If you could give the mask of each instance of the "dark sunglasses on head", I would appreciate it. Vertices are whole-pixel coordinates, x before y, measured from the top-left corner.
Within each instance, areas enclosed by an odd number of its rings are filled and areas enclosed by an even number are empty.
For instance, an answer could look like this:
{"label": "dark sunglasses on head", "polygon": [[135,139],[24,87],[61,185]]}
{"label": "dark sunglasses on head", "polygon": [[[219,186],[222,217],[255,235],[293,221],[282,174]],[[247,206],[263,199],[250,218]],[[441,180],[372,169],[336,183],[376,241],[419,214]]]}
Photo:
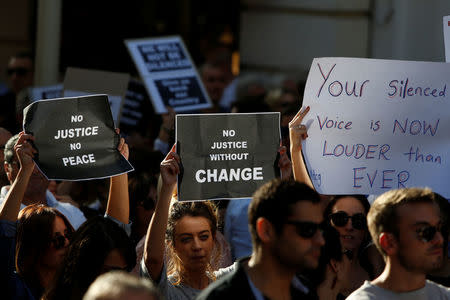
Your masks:
{"label": "dark sunglasses on head", "polygon": [[51,242],[56,250],[62,249],[65,245],[65,241],[66,239],[70,242],[72,237],[72,233],[66,233],[63,235],[59,234],[61,233],[56,233]]}
{"label": "dark sunglasses on head", "polygon": [[289,220],[284,223],[288,224],[293,225],[296,227],[296,231],[299,236],[305,238],[312,238],[316,233],[318,231],[322,234],[323,234],[324,224],[322,223],[319,224],[317,223],[305,221],[289,221]]}
{"label": "dark sunglasses on head", "polygon": [[12,76],[15,72],[18,76],[23,76],[27,74],[30,70],[26,68],[19,67],[17,68],[8,68],[7,70],[7,74],[8,76]]}
{"label": "dark sunglasses on head", "polygon": [[424,242],[430,242],[434,239],[437,232],[443,233],[442,232],[442,227],[441,225],[435,226],[428,225],[420,228],[416,230],[417,236],[419,239],[420,240]]}
{"label": "dark sunglasses on head", "polygon": [[329,217],[334,225],[338,227],[344,227],[348,222],[350,218],[352,221],[352,226],[354,229],[361,230],[365,229],[367,226],[366,222],[366,218],[364,214],[360,213],[355,214],[351,216],[350,216],[345,212],[342,211],[331,214]]}

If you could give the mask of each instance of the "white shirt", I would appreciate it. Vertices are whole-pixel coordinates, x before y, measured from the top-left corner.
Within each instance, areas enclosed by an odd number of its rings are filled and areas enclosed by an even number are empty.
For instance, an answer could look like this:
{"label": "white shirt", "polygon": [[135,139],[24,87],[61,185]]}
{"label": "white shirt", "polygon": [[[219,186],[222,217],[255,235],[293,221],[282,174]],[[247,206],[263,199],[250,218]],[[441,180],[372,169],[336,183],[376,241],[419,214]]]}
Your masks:
{"label": "white shirt", "polygon": [[[61,202],[57,200],[51,192],[48,189],[46,192],[46,200],[48,206],[56,209],[64,215],[69,221],[75,230],[83,223],[87,220],[81,210],[69,203]],[[0,193],[0,206],[4,202],[10,186],[2,186]],[[21,204],[21,209],[25,208],[27,205]]]}

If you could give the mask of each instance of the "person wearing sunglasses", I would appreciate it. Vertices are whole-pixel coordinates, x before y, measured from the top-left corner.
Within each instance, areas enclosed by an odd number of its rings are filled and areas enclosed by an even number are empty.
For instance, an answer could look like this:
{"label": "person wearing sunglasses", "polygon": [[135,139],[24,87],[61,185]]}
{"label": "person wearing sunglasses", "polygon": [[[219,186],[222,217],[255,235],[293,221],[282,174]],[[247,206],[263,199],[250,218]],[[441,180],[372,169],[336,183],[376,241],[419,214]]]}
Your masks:
{"label": "person wearing sunglasses", "polygon": [[0,260],[0,281],[8,288],[2,289],[2,298],[9,299],[39,299],[52,280],[65,255],[72,234],[74,230],[68,219],[56,209],[42,204],[29,205],[19,213],[20,205],[34,167],[33,156],[35,151],[27,141],[31,138],[22,133],[15,148],[18,160],[21,166],[2,207],[0,213]]}
{"label": "person wearing sunglasses", "polygon": [[[32,146],[33,136],[21,132],[14,146],[14,151],[17,157],[19,166],[14,180],[0,209],[0,282],[2,282],[2,292],[0,299],[39,299],[53,284],[58,277],[57,272],[65,262],[66,256],[77,237],[82,235],[81,231],[75,232],[69,220],[58,210],[42,204],[36,204],[30,205],[21,210],[21,206],[35,166],[33,160],[36,151]],[[111,178],[109,198],[105,217],[98,217],[107,222],[114,223],[118,230],[124,231],[116,223],[121,224],[128,223],[128,182],[126,173]],[[113,267],[120,266],[125,259],[119,255],[109,256],[113,251],[105,253],[105,260],[95,257],[102,267]],[[122,137],[117,149],[128,158],[128,148]],[[91,263],[88,270],[98,272]],[[135,260],[135,255],[129,260],[134,266]],[[84,272],[83,276],[87,277],[92,273]],[[92,260],[93,251],[87,253]],[[87,227],[86,223],[81,226],[79,230]],[[134,251],[130,240],[130,250]],[[96,224],[90,228],[101,227]],[[111,231],[103,230],[105,235]],[[123,236],[128,237],[123,231]]]}
{"label": "person wearing sunglasses", "polygon": [[373,240],[376,246],[385,259],[386,265],[382,274],[371,282],[367,281],[357,290],[346,299],[352,300],[359,299],[450,299],[450,289],[425,279],[427,274],[441,267],[443,261],[444,239],[442,233],[442,222],[439,207],[435,199],[434,193],[429,188],[405,188],[386,192],[377,198],[372,205],[368,214],[368,227]]}
{"label": "person wearing sunglasses", "polygon": [[249,207],[249,224],[253,245],[252,256],[238,260],[234,270],[206,288],[196,299],[303,299],[307,292],[305,286],[301,284],[295,276],[296,272],[317,268],[322,247],[325,243],[322,233],[323,225],[322,209],[319,196],[316,192],[304,184],[290,180],[283,180],[276,179],[266,183],[255,192]]}

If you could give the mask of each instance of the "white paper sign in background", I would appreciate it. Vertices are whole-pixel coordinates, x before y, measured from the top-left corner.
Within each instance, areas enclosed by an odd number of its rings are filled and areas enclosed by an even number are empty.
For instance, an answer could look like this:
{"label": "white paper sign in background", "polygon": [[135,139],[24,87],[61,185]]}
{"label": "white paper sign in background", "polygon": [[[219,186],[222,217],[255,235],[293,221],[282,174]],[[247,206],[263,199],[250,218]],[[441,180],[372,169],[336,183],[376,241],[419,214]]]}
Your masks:
{"label": "white paper sign in background", "polygon": [[204,86],[186,47],[180,36],[168,36],[170,37],[151,38],[131,40],[124,41],[144,83],[152,102],[154,109],[158,114],[167,113],[166,105],[171,107],[177,112],[193,111],[211,107],[211,102]]}
{"label": "white paper sign in background", "polygon": [[450,62],[450,16],[444,16],[443,19],[443,31],[444,37],[445,55],[445,60],[446,62]]}
{"label": "white paper sign in background", "polygon": [[308,77],[304,95],[304,105],[308,105],[312,108],[304,120],[308,128],[308,137],[304,143],[303,151],[310,176],[318,192],[325,194],[379,194],[393,188],[427,186],[446,197],[450,198],[450,98],[448,89],[450,84],[450,65],[445,63],[400,61],[348,58],[315,58],[313,62]]}

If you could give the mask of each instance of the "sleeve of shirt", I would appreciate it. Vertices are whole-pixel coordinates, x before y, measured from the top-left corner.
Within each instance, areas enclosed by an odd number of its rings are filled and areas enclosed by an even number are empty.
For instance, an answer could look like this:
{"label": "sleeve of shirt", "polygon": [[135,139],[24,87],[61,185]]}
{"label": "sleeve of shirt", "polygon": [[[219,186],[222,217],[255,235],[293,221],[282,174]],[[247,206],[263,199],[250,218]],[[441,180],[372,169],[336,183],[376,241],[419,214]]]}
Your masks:
{"label": "sleeve of shirt", "polygon": [[168,281],[166,267],[165,263],[164,262],[163,267],[159,281],[157,281],[150,277],[150,275],[144,260],[144,258],[143,257],[140,263],[140,275],[149,279],[156,284],[163,295],[167,295],[167,291],[169,283]]}
{"label": "sleeve of shirt", "polygon": [[131,235],[131,228],[132,224],[131,220],[128,224],[125,224],[122,222],[113,217],[106,214],[103,216],[108,219],[109,219],[114,222],[125,231],[129,238]]}

